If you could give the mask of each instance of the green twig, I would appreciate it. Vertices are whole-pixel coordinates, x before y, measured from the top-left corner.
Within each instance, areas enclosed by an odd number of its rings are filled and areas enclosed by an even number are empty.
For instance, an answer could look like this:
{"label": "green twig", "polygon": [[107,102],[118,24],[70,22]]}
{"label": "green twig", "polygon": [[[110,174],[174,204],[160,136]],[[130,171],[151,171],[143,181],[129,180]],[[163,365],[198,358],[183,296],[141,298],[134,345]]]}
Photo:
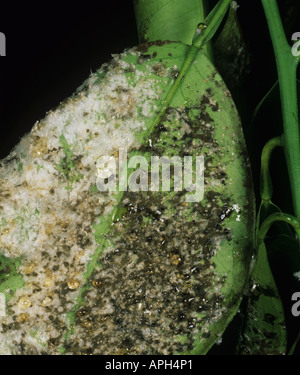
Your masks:
{"label": "green twig", "polygon": [[262,201],[269,201],[272,199],[273,191],[272,181],[270,175],[269,167],[270,161],[271,156],[275,148],[282,146],[282,141],[281,137],[275,137],[268,141],[264,147],[262,151],[261,158],[261,162],[260,185],[260,193]]}
{"label": "green twig", "polygon": [[268,216],[264,221],[260,227],[257,237],[258,242],[258,246],[263,242],[269,230],[274,223],[280,221],[284,222],[292,226],[294,229],[296,233],[298,238],[300,238],[300,222],[297,218],[292,215],[287,214],[285,213],[277,212]]}
{"label": "green twig", "polygon": [[292,54],[291,48],[287,41],[281,19],[276,0],[262,0],[262,4],[265,12],[273,45],[277,66],[280,90],[282,110],[283,120],[283,144],[290,182],[294,209],[294,214],[300,219],[300,142],[299,121],[297,95],[297,81],[296,76],[299,59]]}
{"label": "green twig", "polygon": [[275,89],[276,88],[278,84],[278,79],[267,93],[260,101],[256,106],[252,114],[252,117],[250,122],[251,126],[254,122],[256,117],[262,106],[265,102],[267,99]]}

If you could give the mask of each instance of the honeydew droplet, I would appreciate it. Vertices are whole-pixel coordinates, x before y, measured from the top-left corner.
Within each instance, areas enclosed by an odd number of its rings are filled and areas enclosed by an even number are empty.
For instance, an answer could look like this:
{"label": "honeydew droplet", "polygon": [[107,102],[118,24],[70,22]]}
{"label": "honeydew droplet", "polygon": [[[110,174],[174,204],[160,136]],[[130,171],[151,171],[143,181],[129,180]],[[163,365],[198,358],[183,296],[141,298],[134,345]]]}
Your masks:
{"label": "honeydew droplet", "polygon": [[53,300],[54,299],[50,296],[46,296],[43,300],[42,302],[42,306],[45,307],[51,304]]}
{"label": "honeydew droplet", "polygon": [[200,22],[197,26],[197,29],[202,31],[206,29],[207,27],[207,25],[206,24],[201,22],[201,24]]}
{"label": "honeydew droplet", "polygon": [[69,279],[67,283],[69,289],[73,290],[78,288],[80,284],[78,280],[71,278],[73,279]]}
{"label": "honeydew droplet", "polygon": [[18,307],[21,309],[26,309],[30,307],[31,306],[31,302],[28,297],[21,297],[18,302]]}
{"label": "honeydew droplet", "polygon": [[19,314],[18,318],[18,322],[20,323],[24,323],[29,321],[29,315],[26,313],[22,313],[20,314]]}

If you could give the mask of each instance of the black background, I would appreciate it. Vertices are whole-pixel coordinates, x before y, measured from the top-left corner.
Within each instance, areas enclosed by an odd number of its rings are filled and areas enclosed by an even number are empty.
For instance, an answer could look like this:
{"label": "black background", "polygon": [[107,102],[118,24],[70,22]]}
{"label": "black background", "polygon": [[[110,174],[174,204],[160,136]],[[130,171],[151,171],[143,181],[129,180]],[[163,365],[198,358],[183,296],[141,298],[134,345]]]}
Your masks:
{"label": "black background", "polygon": [[[25,133],[29,131],[36,120],[42,119],[47,111],[57,106],[62,100],[71,95],[84,80],[104,62],[108,61],[113,53],[117,53],[138,43],[132,0],[119,0],[103,1],[78,3],[70,2],[36,2],[30,1],[19,3],[12,2],[1,5],[0,22],[0,31],[5,32],[7,44],[7,56],[0,58],[0,111],[1,139],[0,158],[4,157]],[[251,60],[251,70],[241,88],[245,102],[239,103],[241,116],[245,118],[244,126],[247,127],[247,117],[276,80],[276,68],[270,40],[262,8],[259,0],[240,0],[239,17]],[[254,130],[245,129],[249,143],[259,146],[271,137],[268,122],[264,128],[259,128],[259,137]],[[287,20],[290,30],[287,34],[299,31],[291,25],[290,16]],[[281,1],[284,12],[287,4],[294,1]],[[234,98],[239,101],[240,96]]]}
{"label": "black background", "polygon": [[0,101],[1,141],[0,158],[4,157],[25,133],[29,131],[35,122],[44,117],[47,111],[57,106],[62,100],[71,95],[84,80],[104,62],[110,59],[112,53],[119,53],[125,48],[138,44],[132,1],[126,1],[70,2],[36,2],[28,1],[20,3],[10,2],[4,6],[5,11],[0,12],[0,31],[5,33],[7,46],[6,57],[0,57]]}
{"label": "black background", "polygon": [[[0,57],[0,159],[6,156],[25,133],[29,132],[34,123],[44,117],[47,111],[56,107],[62,100],[71,95],[84,80],[103,63],[109,60],[111,55],[138,44],[138,39],[132,0],[116,0],[106,1],[100,0],[96,2],[37,2],[29,1],[20,3],[12,2],[1,4],[0,23],[0,31],[6,35],[7,48],[5,57]],[[240,0],[239,17],[242,29],[249,53],[250,67],[234,98],[241,116],[253,170],[253,177],[256,193],[259,186],[259,165],[261,149],[267,140],[281,133],[281,117],[279,96],[276,90],[270,101],[266,103],[264,114],[259,116],[255,124],[250,124],[251,113],[255,107],[276,81],[276,67],[271,43],[262,7],[259,0]],[[278,154],[274,160],[273,175],[276,186],[275,197],[287,211],[290,207],[290,193],[284,181],[288,180],[282,155]],[[295,32],[300,32],[299,0],[278,0],[288,38]]]}

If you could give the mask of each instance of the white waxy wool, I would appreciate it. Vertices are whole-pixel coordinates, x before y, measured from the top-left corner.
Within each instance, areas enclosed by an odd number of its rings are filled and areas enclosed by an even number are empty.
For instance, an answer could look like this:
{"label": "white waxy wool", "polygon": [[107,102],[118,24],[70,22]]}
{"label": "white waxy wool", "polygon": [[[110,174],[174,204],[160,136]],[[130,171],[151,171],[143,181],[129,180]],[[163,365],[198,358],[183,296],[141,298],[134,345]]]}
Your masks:
{"label": "white waxy wool", "polygon": [[[107,194],[98,191],[93,193],[97,175],[97,159],[102,155],[112,155],[120,148],[132,149],[140,146],[135,135],[146,129],[145,121],[156,111],[155,101],[160,97],[159,85],[156,80],[137,70],[133,65],[121,60],[127,55],[139,53],[132,50],[120,55],[114,55],[111,65],[106,65],[91,75],[72,97],[63,102],[58,108],[47,113],[44,119],[36,122],[31,132],[24,137],[7,158],[0,162],[0,237],[1,254],[9,258],[22,257],[22,264],[19,270],[24,280],[24,286],[16,291],[7,306],[10,314],[6,314],[6,301],[3,293],[0,294],[0,316],[4,325],[19,324],[19,329],[6,332],[0,329],[0,350],[1,354],[18,352],[17,345],[21,338],[33,354],[41,352],[48,340],[61,335],[60,327],[64,326],[67,312],[72,310],[86,267],[97,247],[93,227],[103,215],[109,214],[112,200]],[[130,68],[130,77],[124,73]],[[134,78],[135,84],[130,83]]]}
{"label": "white waxy wool", "polygon": [[6,316],[6,300],[5,295],[4,293],[0,293],[0,318]]}

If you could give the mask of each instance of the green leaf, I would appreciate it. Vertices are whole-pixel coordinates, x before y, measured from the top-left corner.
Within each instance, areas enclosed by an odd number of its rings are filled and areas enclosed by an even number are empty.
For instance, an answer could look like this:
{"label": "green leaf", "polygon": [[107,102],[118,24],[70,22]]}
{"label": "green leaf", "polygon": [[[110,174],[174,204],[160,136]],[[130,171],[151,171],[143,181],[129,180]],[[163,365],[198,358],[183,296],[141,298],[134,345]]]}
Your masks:
{"label": "green leaf", "polygon": [[72,188],[73,183],[80,180],[83,176],[78,172],[75,164],[72,151],[65,137],[62,133],[59,138],[59,140],[64,152],[64,157],[60,160],[60,164],[56,165],[57,170],[64,176],[68,183],[67,187],[66,185],[66,190],[71,190]]}
{"label": "green leaf", "polygon": [[213,55],[215,64],[231,92],[240,88],[247,72],[249,68],[249,53],[243,36],[238,17],[238,7],[237,2],[232,2],[230,8],[228,16],[218,35],[213,43]]}
{"label": "green leaf", "polygon": [[287,337],[284,310],[280,296],[270,268],[265,246],[264,241],[259,247],[255,266],[251,276],[250,291],[247,314],[245,329],[243,335],[243,342],[241,354],[262,355],[271,355],[286,354],[287,344]]}
{"label": "green leaf", "polygon": [[3,293],[5,296],[6,302],[8,302],[16,291],[18,289],[24,286],[25,283],[22,276],[18,271],[18,267],[21,265],[21,260],[17,258],[16,259],[8,258],[1,254],[0,255],[0,293]]}
{"label": "green leaf", "polygon": [[[56,185],[55,197],[37,189],[39,220],[32,229],[42,234],[39,243],[30,231],[27,239],[33,238],[31,247],[17,247],[26,253],[26,262],[39,262],[39,278],[27,274],[28,285],[35,285],[33,298],[29,288],[23,290],[31,299],[31,305],[28,309],[31,319],[19,328],[22,334],[22,348],[25,353],[33,348],[49,353],[84,354],[171,354],[176,353],[205,354],[220,337],[238,310],[248,281],[254,243],[254,200],[248,159],[240,120],[231,96],[222,79],[212,64],[201,51],[195,53],[195,58],[186,63],[191,50],[189,46],[179,43],[157,42],[142,45],[115,58],[111,64],[104,66],[101,75],[98,71],[75,95],[46,117],[42,126],[35,128],[41,138],[45,134],[55,134],[51,143],[61,134],[59,151],[49,148],[47,157],[39,159],[50,174],[49,182]],[[95,191],[95,164],[100,156],[106,156],[106,143],[113,143],[109,156],[115,155],[126,137],[131,140],[127,158],[138,156],[151,163],[151,156],[179,157],[182,162],[189,155],[195,163],[197,157],[204,157],[204,187],[203,200],[200,191],[187,191],[184,177],[182,190],[175,191],[175,165],[170,170],[170,190],[160,188],[156,191]],[[74,166],[74,158],[80,155],[83,160],[80,166],[81,179],[72,181],[72,190],[67,193],[59,183],[60,176],[57,172],[57,160],[64,160],[63,171],[70,173]],[[51,286],[53,303],[43,306],[45,289],[41,284],[51,270],[59,281]],[[120,169],[128,171],[127,183],[140,169],[125,165]],[[98,132],[109,140],[100,147],[92,143]],[[23,159],[23,171],[31,170],[25,163],[31,162],[30,149]],[[84,136],[94,129],[87,148]],[[101,108],[94,112],[95,100],[101,102]],[[193,167],[193,178],[199,176],[201,172]],[[46,320],[40,318],[46,313],[55,318]],[[53,131],[53,117],[60,125]],[[51,218],[51,231],[44,218]],[[3,339],[12,343],[9,332]],[[37,332],[34,338],[27,335],[32,331]],[[184,75],[176,80],[184,66]],[[10,251],[15,250],[12,240]],[[12,309],[17,301],[11,300]],[[28,190],[24,184],[24,197]],[[76,274],[76,281],[69,278]],[[83,112],[75,112],[83,107]]]}
{"label": "green leaf", "polygon": [[[243,184],[250,183],[247,168],[247,161],[241,156],[244,149],[243,137],[238,116],[230,96],[221,78],[204,55],[199,53],[171,101],[170,106],[151,136],[147,130],[136,136],[144,145],[145,152],[140,154],[164,155],[170,157],[181,154],[184,146],[186,153],[199,154],[210,160],[211,167],[207,166],[207,183],[204,202],[198,203],[198,209],[189,205],[185,208],[180,201],[178,194],[171,193],[152,193],[146,200],[145,193],[138,193],[142,196],[140,204],[147,210],[147,199],[149,199],[149,205],[157,200],[170,221],[178,222],[177,209],[187,222],[193,222],[192,228],[196,229],[204,218],[201,212],[206,206],[213,207],[213,220],[205,223],[215,233],[215,237],[209,236],[215,249],[208,266],[204,260],[200,261],[203,275],[208,272],[210,266],[216,270],[205,293],[207,307],[198,306],[199,312],[196,319],[199,323],[199,331],[193,339],[194,343],[187,344],[187,336],[179,333],[172,338],[162,333],[163,340],[174,341],[175,347],[191,346],[185,353],[206,353],[219,338],[238,309],[248,277],[253,235],[253,198],[249,198],[248,194],[252,194],[251,187],[245,189]],[[97,257],[103,252],[108,244],[113,242],[116,247],[118,242],[130,237],[127,228],[135,228],[137,218],[132,214],[128,214],[128,206],[124,211],[124,203],[129,199],[130,193],[118,196],[119,206],[109,216],[100,218],[100,224],[96,228],[99,245]],[[177,43],[169,43],[162,46],[153,44],[143,50],[144,56],[153,56],[139,65],[140,58],[128,55],[123,60],[134,65],[144,73],[158,70],[158,64],[161,69],[174,69],[174,65],[180,69],[188,52],[188,47]],[[188,123],[192,133],[183,138],[178,135],[184,122]],[[120,216],[116,212],[122,212],[120,230],[113,219]],[[147,225],[150,234],[159,224],[156,219],[153,225]],[[205,127],[213,127],[209,132],[210,141],[206,142]],[[153,119],[149,119],[146,126],[151,132]],[[167,86],[168,78],[163,76],[163,85]],[[115,229],[109,232],[109,227],[113,221]],[[198,238],[200,248],[206,247],[202,241]],[[161,258],[160,262],[164,263],[169,256],[166,252],[166,259]],[[222,184],[218,173],[225,177]],[[223,235],[223,230],[233,235]],[[164,95],[158,100],[164,103]],[[152,141],[150,147],[148,142],[149,136]],[[201,277],[193,282],[200,283]],[[178,345],[182,340],[186,345]],[[226,164],[226,172],[222,169]],[[182,239],[182,247],[186,240]],[[163,124],[164,130],[159,131]],[[220,226],[217,230],[211,228]],[[177,309],[184,308],[179,305]]]}
{"label": "green leaf", "polygon": [[134,3],[138,32],[140,42],[150,42],[160,40],[181,41],[182,43],[191,44],[196,28],[199,22],[203,22],[205,17],[204,15],[203,2],[198,0],[191,0],[187,2],[179,1],[176,2],[168,0],[157,0],[147,1],[135,0]]}
{"label": "green leaf", "polygon": [[201,27],[197,30],[193,39],[193,45],[199,48],[201,48],[210,41],[216,32],[226,14],[230,4],[232,0],[222,0],[224,1],[219,1],[216,5],[207,16],[204,21],[205,27]]}

